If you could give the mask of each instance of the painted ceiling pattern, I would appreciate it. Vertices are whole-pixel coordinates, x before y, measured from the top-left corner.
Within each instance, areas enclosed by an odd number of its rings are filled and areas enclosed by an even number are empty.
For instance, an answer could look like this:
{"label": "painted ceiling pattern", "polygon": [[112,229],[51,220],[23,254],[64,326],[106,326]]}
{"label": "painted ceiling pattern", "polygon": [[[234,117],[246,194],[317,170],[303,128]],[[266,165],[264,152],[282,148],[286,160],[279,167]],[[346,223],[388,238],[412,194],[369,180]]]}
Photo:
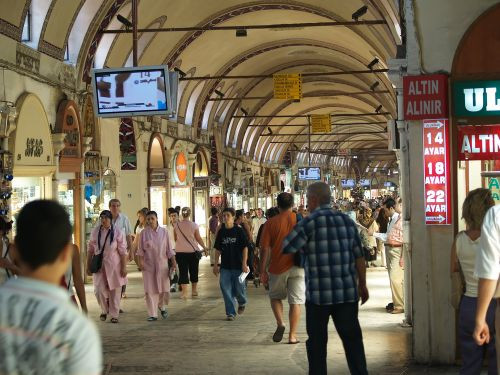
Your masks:
{"label": "painted ceiling pattern", "polygon": [[[139,65],[167,64],[171,68],[176,67],[187,73],[191,79],[180,83],[178,110],[178,120],[201,131],[221,128],[225,147],[235,149],[237,153],[263,163],[280,163],[292,160],[306,161],[308,153],[308,127],[303,117],[282,117],[329,113],[335,114],[332,134],[313,135],[311,145],[312,158],[314,163],[342,162],[334,150],[354,149],[362,155],[367,150],[381,149],[380,155],[372,155],[370,165],[383,165],[393,163],[395,156],[382,151],[387,148],[386,121],[396,115],[396,98],[386,73],[350,74],[350,71],[366,70],[371,60],[378,59],[373,69],[387,68],[387,60],[395,56],[397,44],[401,44],[398,0],[277,0],[255,1],[219,0],[139,0],[138,5],[138,28],[161,27],[197,27],[201,31],[139,32]],[[69,55],[68,63],[75,65],[82,88],[88,88],[91,68],[127,66],[131,63],[131,34],[103,34],[102,30],[125,29],[115,16],[120,15],[131,20],[131,0],[16,0],[14,6],[10,0],[0,0],[0,33],[21,42],[25,20],[30,19],[30,39],[24,43],[41,52],[60,60]],[[303,86],[304,97],[298,102],[273,99],[273,73],[323,73],[316,76],[304,77]],[[367,8],[360,21],[384,21],[380,24],[290,28],[282,24],[351,21],[353,12],[363,7]],[[235,30],[210,30],[211,26],[282,25],[263,29],[248,29],[247,37],[235,37]],[[224,100],[217,100],[216,90],[224,94]],[[243,113],[248,112],[248,118],[234,118]]]}

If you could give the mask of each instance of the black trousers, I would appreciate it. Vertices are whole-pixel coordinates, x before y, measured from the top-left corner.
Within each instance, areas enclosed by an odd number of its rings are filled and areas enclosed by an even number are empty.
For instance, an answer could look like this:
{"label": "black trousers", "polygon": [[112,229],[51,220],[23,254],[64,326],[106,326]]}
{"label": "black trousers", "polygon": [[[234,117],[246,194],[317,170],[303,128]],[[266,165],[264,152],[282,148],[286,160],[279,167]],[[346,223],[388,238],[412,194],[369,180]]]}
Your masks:
{"label": "black trousers", "polygon": [[176,255],[176,259],[179,269],[179,284],[189,284],[189,280],[192,283],[198,283],[199,261],[194,252],[190,253],[186,253],[178,252]]}
{"label": "black trousers", "polygon": [[348,303],[329,305],[316,305],[306,301],[306,325],[308,337],[306,344],[310,375],[327,375],[327,364],[326,360],[327,356],[328,328],[329,320],[331,316],[337,331],[342,341],[349,369],[351,374],[360,375],[368,375],[364,348],[361,330],[358,319],[358,303]]}

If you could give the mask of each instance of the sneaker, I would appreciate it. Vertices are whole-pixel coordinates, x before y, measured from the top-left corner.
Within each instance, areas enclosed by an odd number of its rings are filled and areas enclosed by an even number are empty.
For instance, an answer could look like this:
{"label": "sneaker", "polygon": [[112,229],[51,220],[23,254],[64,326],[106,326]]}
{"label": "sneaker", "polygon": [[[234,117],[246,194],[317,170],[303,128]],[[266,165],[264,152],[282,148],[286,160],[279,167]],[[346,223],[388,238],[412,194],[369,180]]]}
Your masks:
{"label": "sneaker", "polygon": [[235,319],[235,317],[231,315],[227,315],[226,320],[229,321],[234,321]]}
{"label": "sneaker", "polygon": [[238,306],[238,310],[237,311],[239,315],[240,313],[240,315],[244,313],[245,309],[245,305],[242,305]]}
{"label": "sneaker", "polygon": [[160,313],[162,317],[162,319],[167,319],[168,315],[168,313],[167,309],[160,309]]}
{"label": "sneaker", "polygon": [[156,321],[159,319],[156,317],[149,317],[148,316],[147,321],[152,322],[152,321]]}

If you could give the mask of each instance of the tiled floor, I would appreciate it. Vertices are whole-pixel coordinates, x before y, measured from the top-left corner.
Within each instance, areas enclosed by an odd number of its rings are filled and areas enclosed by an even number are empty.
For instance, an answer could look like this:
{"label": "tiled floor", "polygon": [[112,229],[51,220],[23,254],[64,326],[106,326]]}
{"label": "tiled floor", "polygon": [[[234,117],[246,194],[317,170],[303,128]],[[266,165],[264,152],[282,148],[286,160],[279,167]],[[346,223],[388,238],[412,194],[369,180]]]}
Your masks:
{"label": "tiled floor", "polygon": [[[90,285],[87,294],[91,317],[97,324],[102,334],[105,360],[105,374],[274,374],[306,374],[307,370],[305,319],[303,315],[298,333],[302,343],[297,345],[277,344],[272,342],[271,337],[276,326],[264,288],[256,288],[250,283],[248,289],[249,301],[245,313],[231,322],[225,321],[224,307],[217,280],[205,258],[200,266],[199,298],[184,301],[179,298],[179,293],[173,293],[168,310],[170,315],[168,319],[150,323],[146,321],[147,315],[144,301],[141,274],[130,265],[129,284],[126,297],[121,306],[125,311],[117,325],[98,322],[99,311]],[[369,269],[368,282],[371,298],[360,310],[359,316],[363,331],[365,347],[370,374],[457,374],[458,368],[430,368],[409,365],[409,351],[411,328],[402,328],[399,324],[404,316],[387,314],[384,307],[391,298],[385,269]],[[329,325],[328,368],[331,374],[349,374],[342,346],[332,324]]]}

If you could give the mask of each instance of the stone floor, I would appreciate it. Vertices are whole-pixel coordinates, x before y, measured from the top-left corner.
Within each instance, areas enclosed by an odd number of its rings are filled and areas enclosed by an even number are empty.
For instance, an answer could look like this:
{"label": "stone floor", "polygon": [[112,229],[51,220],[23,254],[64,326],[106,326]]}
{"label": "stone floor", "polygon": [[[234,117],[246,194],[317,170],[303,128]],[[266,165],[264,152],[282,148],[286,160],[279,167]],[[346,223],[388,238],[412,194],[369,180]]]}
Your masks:
{"label": "stone floor", "polygon": [[[208,260],[204,259],[200,267],[199,298],[185,301],[179,298],[179,293],[173,293],[168,309],[169,319],[150,323],[146,321],[147,316],[140,273],[133,266],[129,267],[129,285],[127,291],[127,298],[123,300],[122,307],[125,312],[117,325],[98,321],[99,310],[91,286],[87,286],[87,298],[91,317],[99,328],[103,339],[105,374],[274,374],[307,374],[306,339],[305,319],[302,315],[299,331],[300,345],[285,345],[286,340],[278,344],[272,342],[271,337],[276,326],[264,288],[256,288],[250,283],[248,289],[249,301],[245,313],[231,322],[225,321],[224,306],[216,277],[212,274]],[[368,269],[368,284],[371,298],[359,311],[370,374],[457,374],[458,368],[430,368],[411,365],[409,358],[411,328],[402,328],[399,324],[404,316],[387,314],[384,307],[390,299],[386,269]],[[349,374],[342,346],[332,323],[329,327],[328,366],[330,374]]]}

